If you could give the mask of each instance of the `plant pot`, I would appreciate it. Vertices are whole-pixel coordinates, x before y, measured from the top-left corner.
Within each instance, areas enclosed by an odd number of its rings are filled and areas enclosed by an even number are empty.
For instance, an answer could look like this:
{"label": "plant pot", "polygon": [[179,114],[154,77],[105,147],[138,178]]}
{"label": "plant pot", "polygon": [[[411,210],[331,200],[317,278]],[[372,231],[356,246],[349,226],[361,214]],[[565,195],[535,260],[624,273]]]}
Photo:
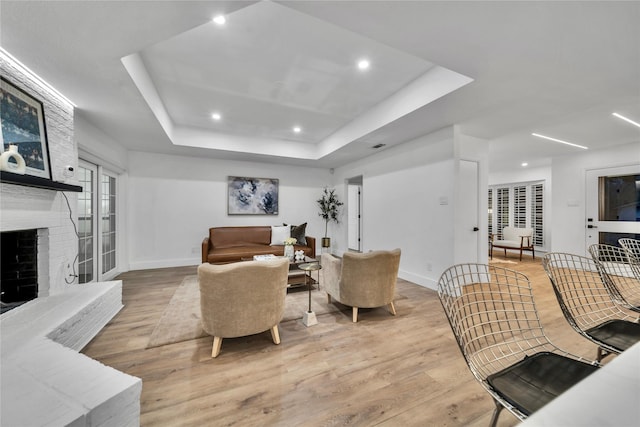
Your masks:
{"label": "plant pot", "polygon": [[325,237],[321,239],[321,244],[323,248],[327,248],[330,247],[331,243],[331,239],[327,237]]}

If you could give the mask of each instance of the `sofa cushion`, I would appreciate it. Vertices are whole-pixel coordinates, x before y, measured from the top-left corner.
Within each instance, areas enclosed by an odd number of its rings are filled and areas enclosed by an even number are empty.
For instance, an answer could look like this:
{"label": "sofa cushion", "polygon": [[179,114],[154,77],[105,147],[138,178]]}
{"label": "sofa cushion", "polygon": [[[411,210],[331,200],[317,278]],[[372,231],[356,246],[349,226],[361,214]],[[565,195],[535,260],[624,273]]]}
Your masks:
{"label": "sofa cushion", "polygon": [[210,228],[210,240],[213,247],[218,248],[231,247],[240,245],[255,244],[269,245],[271,237],[271,226],[231,226],[229,227],[220,227]]}
{"label": "sofa cushion", "polygon": [[[290,235],[291,237],[296,238],[297,244],[305,246],[307,245],[306,238],[306,229],[307,223],[304,223],[300,225],[290,225],[290,230],[291,228]],[[282,224],[286,226],[288,224]]]}
{"label": "sofa cushion", "polygon": [[290,227],[286,226],[271,226],[271,238],[270,245],[274,246],[275,245],[284,245],[284,240],[290,237]]}

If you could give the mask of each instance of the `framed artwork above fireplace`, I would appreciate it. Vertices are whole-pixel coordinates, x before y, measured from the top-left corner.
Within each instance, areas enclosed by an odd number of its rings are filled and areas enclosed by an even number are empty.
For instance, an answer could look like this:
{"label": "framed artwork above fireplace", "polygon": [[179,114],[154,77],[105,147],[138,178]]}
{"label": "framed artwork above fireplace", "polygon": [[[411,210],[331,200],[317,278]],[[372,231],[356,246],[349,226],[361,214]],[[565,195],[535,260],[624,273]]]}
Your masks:
{"label": "framed artwork above fireplace", "polygon": [[26,162],[26,174],[51,180],[51,173],[43,103],[4,78],[0,78],[0,140],[3,151],[7,151],[10,145],[16,145],[19,153]]}

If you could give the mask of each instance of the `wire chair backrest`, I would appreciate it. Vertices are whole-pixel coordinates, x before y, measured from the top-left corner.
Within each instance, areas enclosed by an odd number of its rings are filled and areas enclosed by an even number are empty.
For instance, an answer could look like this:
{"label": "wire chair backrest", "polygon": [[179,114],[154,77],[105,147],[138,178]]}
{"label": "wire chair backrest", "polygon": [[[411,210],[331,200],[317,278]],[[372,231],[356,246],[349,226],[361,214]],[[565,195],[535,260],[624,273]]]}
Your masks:
{"label": "wire chair backrest", "polygon": [[627,252],[630,258],[634,260],[640,264],[640,240],[628,238],[622,238],[617,241]]}
{"label": "wire chair backrest", "polygon": [[629,257],[628,253],[624,248],[603,244],[594,244],[589,247],[589,251],[593,259],[596,263],[598,267],[603,281],[608,288],[611,296],[615,302],[627,308],[635,310],[640,310],[640,264],[635,260]]}
{"label": "wire chair backrest", "polygon": [[524,274],[508,269],[482,264],[460,264],[451,267],[443,272],[438,282],[438,294],[460,349],[474,375],[481,381],[485,381],[488,376],[523,359],[525,355],[531,355],[541,351],[552,351],[556,349],[545,336],[534,302],[530,282]]}
{"label": "wire chair backrest", "polygon": [[582,333],[586,330],[599,325],[610,319],[635,320],[629,315],[620,309],[612,299],[601,277],[597,264],[593,259],[577,255],[562,253],[547,253],[543,258],[542,264],[551,282],[558,301],[565,317],[569,324]]}

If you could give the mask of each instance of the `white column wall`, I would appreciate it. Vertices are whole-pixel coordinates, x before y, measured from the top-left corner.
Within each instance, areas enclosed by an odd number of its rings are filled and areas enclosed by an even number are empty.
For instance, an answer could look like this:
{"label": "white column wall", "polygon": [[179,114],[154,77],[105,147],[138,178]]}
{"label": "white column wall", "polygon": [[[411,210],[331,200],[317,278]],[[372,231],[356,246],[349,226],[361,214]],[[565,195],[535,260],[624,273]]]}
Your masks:
{"label": "white column wall", "polygon": [[[319,239],[324,232],[324,224],[319,216],[316,201],[321,195],[322,188],[330,182],[329,170],[275,164],[246,162],[135,152],[130,152],[129,163],[127,214],[128,228],[129,267],[133,270],[199,264],[201,260],[201,242],[208,234],[208,229],[215,226],[300,224],[307,222],[307,234]],[[227,180],[228,176],[262,177],[279,179],[279,215],[227,215]],[[318,254],[321,248],[315,248]]]}
{"label": "white column wall", "polygon": [[[453,128],[447,128],[388,149],[335,170],[333,181],[341,201],[346,201],[346,180],[355,176],[363,175],[362,213],[363,230],[362,251],[400,247],[402,252],[399,277],[427,287],[434,288],[441,272],[454,261],[454,204],[440,205],[441,197],[454,201],[454,181],[455,167],[453,143]],[[333,253],[340,254],[347,250],[346,214],[344,209],[340,225],[330,227]]]}

